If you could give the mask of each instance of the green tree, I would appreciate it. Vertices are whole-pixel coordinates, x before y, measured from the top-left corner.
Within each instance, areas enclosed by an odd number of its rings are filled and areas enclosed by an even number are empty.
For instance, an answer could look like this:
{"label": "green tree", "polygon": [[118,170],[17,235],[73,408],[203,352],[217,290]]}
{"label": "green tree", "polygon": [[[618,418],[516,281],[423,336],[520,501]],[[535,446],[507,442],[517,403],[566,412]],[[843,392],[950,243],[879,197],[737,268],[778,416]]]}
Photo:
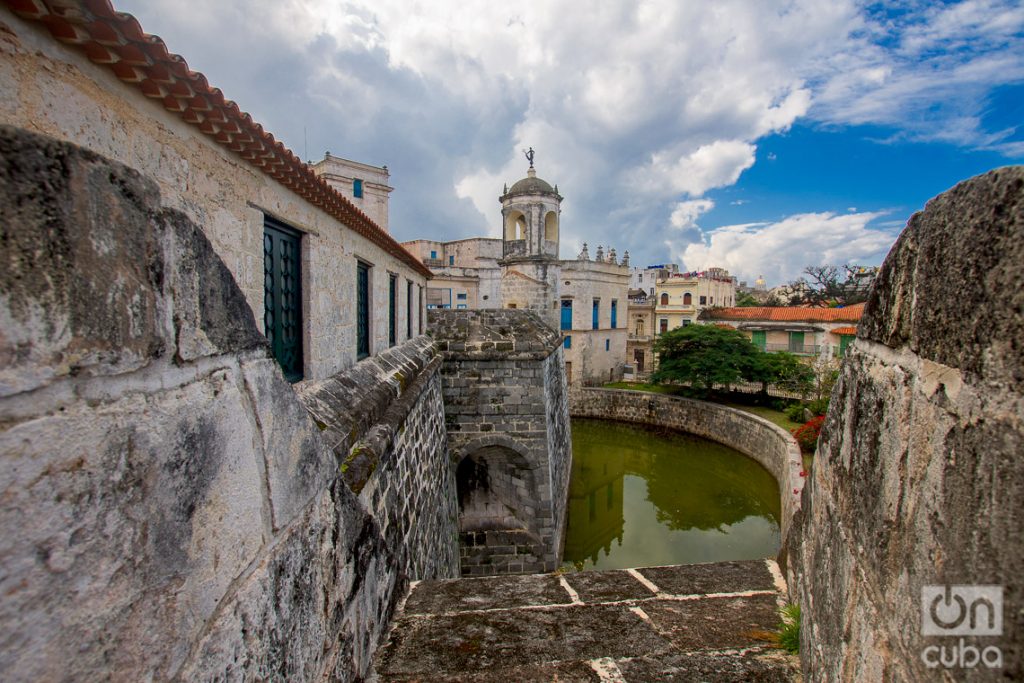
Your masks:
{"label": "green tree", "polygon": [[658,367],[652,376],[652,381],[659,383],[670,381],[698,385],[710,391],[716,383],[731,384],[756,377],[760,367],[759,356],[762,352],[742,333],[736,330],[698,324],[681,327],[658,336],[654,349],[659,361]]}
{"label": "green tree", "polygon": [[767,353],[761,352],[757,358],[757,362],[752,371],[752,380],[762,382],[762,393],[767,393],[768,384],[803,394],[813,389],[816,375],[813,368],[794,354],[787,352],[777,352]]}

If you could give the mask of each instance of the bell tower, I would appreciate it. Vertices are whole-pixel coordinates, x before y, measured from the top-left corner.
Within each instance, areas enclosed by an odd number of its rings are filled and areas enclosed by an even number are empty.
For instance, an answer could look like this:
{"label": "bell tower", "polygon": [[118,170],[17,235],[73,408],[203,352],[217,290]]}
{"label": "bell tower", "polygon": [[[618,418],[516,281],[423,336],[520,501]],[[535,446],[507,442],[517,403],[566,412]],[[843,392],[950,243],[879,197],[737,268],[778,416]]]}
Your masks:
{"label": "bell tower", "polygon": [[558,301],[560,210],[562,198],[557,189],[538,177],[534,165],[534,152],[531,147],[525,154],[530,165],[526,177],[505,188],[499,200],[502,206],[503,234],[502,283],[502,307],[532,309],[554,329],[558,330]]}

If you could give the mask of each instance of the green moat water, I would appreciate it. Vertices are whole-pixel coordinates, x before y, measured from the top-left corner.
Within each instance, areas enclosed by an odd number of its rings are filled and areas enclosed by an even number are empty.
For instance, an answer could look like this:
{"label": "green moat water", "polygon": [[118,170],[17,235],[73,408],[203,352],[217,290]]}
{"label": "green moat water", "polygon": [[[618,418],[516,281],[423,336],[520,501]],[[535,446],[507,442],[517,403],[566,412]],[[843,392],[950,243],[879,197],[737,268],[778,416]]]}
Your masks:
{"label": "green moat water", "polygon": [[572,422],[573,461],[569,497],[568,527],[564,549],[564,562],[579,569],[606,569],[766,558],[776,555],[780,541],[780,501],[776,480],[761,465],[733,449],[699,437],[656,431],[628,424],[576,418]]}

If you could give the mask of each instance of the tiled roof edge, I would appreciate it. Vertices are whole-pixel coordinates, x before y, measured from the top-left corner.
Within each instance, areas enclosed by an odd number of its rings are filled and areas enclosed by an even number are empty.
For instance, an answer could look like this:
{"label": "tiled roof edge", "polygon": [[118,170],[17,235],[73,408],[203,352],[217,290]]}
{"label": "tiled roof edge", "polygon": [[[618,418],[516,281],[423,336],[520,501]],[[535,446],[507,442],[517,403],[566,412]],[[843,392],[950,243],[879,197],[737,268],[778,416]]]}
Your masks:
{"label": "tiled roof edge", "polygon": [[169,51],[161,38],[145,33],[133,15],[115,11],[108,0],[80,0],[72,6],[59,5],[51,0],[0,0],[18,17],[43,24],[57,41],[76,47],[93,62],[106,67],[123,82],[134,87],[146,97],[159,100],[168,111],[197,128],[224,148],[245,160],[271,178],[405,263],[429,280],[431,271],[343,195],[314,173],[310,167],[219,90],[211,86],[203,74],[190,70],[184,58]]}

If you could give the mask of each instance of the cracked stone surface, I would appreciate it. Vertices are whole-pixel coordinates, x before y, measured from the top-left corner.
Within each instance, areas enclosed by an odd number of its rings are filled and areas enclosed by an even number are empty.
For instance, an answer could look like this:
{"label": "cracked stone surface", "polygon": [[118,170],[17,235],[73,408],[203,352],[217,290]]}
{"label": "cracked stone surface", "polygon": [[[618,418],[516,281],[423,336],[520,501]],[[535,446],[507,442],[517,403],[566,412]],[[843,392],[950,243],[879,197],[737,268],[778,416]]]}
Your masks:
{"label": "cracked stone surface", "polygon": [[776,630],[785,590],[774,562],[762,560],[626,570],[421,582],[414,585],[374,665],[377,681],[775,681],[799,680],[798,660],[775,648],[767,635]]}

